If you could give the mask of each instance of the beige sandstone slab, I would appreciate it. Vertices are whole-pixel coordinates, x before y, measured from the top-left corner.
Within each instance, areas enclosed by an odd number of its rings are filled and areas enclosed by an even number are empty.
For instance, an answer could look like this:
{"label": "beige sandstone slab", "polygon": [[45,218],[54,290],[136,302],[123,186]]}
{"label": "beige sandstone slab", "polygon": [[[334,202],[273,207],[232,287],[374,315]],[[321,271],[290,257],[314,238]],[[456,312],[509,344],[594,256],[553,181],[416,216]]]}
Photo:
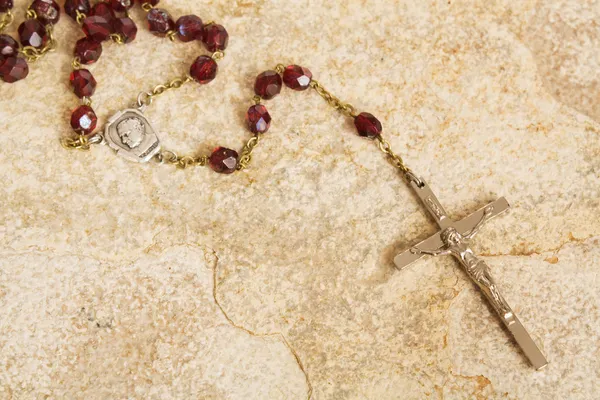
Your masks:
{"label": "beige sandstone slab", "polygon": [[[243,120],[256,74],[281,62],[302,64],[339,97],[381,118],[388,140],[405,161],[426,178],[452,216],[462,217],[503,194],[512,202],[512,212],[486,225],[476,242],[509,301],[552,363],[540,373],[530,368],[467,279],[451,259],[425,259],[399,274],[391,264],[395,254],[436,229],[407,187],[369,141],[356,137],[351,123],[328,108],[316,94],[287,92],[267,104],[274,123],[255,154],[250,170],[222,177],[206,169],[181,171],[154,165],[139,166],[116,157],[105,147],[86,153],[62,150],[57,139],[69,131],[68,116],[77,101],[68,91],[67,78],[77,26],[65,18],[58,28],[59,50],[33,66],[27,82],[0,86],[0,351],[0,398],[122,398],[297,399],[545,398],[589,399],[599,397],[600,255],[599,199],[600,128],[595,107],[597,79],[598,6],[594,1],[454,1],[236,2],[173,0],[166,5],[175,15],[196,12],[204,19],[223,22],[232,38],[217,80],[206,87],[189,86],[159,100],[148,112],[168,148],[184,153],[222,145],[239,149],[248,137]],[[170,43],[140,31],[137,41],[126,47],[107,45],[100,63],[91,68],[99,84],[93,103],[103,121],[135,99],[137,93],[185,72],[201,47]],[[25,2],[17,0],[17,21],[22,17]]]}

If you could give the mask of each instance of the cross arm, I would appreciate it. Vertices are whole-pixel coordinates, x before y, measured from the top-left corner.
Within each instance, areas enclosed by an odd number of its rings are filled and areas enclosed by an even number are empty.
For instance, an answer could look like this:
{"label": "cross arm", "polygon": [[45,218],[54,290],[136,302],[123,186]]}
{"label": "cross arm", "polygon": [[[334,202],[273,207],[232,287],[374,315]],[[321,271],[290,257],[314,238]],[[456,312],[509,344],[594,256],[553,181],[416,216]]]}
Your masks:
{"label": "cross arm", "polygon": [[[395,257],[394,262],[397,268],[401,270],[405,268],[422,257],[426,255],[425,253],[413,253],[410,248]],[[422,241],[413,247],[417,247],[423,249],[438,249],[444,246],[444,244],[441,238],[441,233],[439,232],[428,238]]]}
{"label": "cross arm", "polygon": [[[487,221],[507,211],[510,206],[506,199],[503,197],[490,204],[481,208],[462,220],[456,222],[452,222],[448,225],[454,226],[458,232],[464,235],[468,233],[477,226],[484,216],[486,208],[492,206],[492,211],[487,218]],[[395,257],[394,262],[397,268],[401,270],[405,268],[425,255],[424,253],[418,254],[413,253],[410,248]],[[436,250],[442,248],[444,244],[441,238],[441,232],[439,232],[412,247],[429,250],[433,249]],[[448,224],[445,220],[443,224]]]}
{"label": "cross arm", "polygon": [[467,217],[459,221],[453,223],[453,225],[461,235],[465,235],[475,228],[482,219],[484,217],[485,209],[492,206],[492,210],[490,214],[486,219],[489,220],[507,211],[511,207],[505,197],[502,197],[490,204],[481,208]]}

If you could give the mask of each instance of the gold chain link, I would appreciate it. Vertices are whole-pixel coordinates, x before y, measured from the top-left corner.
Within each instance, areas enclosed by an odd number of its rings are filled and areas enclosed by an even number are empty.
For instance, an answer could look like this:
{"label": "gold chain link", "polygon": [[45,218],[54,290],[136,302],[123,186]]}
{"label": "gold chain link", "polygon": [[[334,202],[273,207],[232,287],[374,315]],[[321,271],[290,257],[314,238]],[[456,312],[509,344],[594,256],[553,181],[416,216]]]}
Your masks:
{"label": "gold chain link", "polygon": [[311,80],[310,86],[331,106],[335,109],[339,111],[343,114],[350,117],[356,117],[358,114],[355,107],[349,103],[345,103],[335,96],[321,85],[317,80]]}
{"label": "gold chain link", "polygon": [[36,19],[38,18],[37,13],[33,10],[29,8],[26,12],[26,18],[29,19]]}
{"label": "gold chain link", "polygon": [[121,45],[125,44],[125,40],[124,37],[120,34],[114,33],[109,35],[109,38],[114,42]]}
{"label": "gold chain link", "polygon": [[74,70],[78,70],[82,68],[82,65],[79,57],[75,57],[72,62],[71,65]]}
{"label": "gold chain link", "polygon": [[86,151],[90,150],[90,146],[91,144],[87,136],[79,135],[75,138],[69,137],[65,137],[61,139],[61,143],[64,148],[71,150],[75,149],[76,150],[81,150]]}
{"label": "gold chain link", "polygon": [[225,54],[223,51],[215,51],[211,56],[212,59],[216,61],[218,61],[224,58]]}
{"label": "gold chain link", "polygon": [[0,32],[1,32],[7,28],[14,20],[14,16],[10,10],[9,10],[0,17]]}
{"label": "gold chain link", "polygon": [[147,92],[142,92],[138,98],[138,107],[147,106],[151,105],[155,97],[159,96],[170,90],[180,88],[185,84],[194,80],[189,74],[181,78],[176,78],[169,82],[165,84],[160,84],[154,87],[151,91]]}
{"label": "gold chain link", "polygon": [[20,49],[20,53],[26,58],[28,62],[35,62],[45,55],[47,53],[54,50],[57,44],[53,34],[53,30],[51,25],[47,25],[46,29],[49,39],[45,46],[40,49],[35,47],[30,46],[26,46]]}
{"label": "gold chain link", "polygon": [[84,20],[87,18],[87,15],[83,13],[78,10],[75,11],[76,15],[76,22],[80,25],[82,25]]}
{"label": "gold chain link", "polygon": [[394,153],[389,143],[379,135],[377,138],[379,148],[383,153],[387,155],[388,159],[393,166],[401,170],[403,174],[412,173],[411,169],[405,165],[404,161],[401,156]]}
{"label": "gold chain link", "polygon": [[144,2],[141,7],[146,12],[150,12],[154,7],[151,3],[147,2]]}
{"label": "gold chain link", "polygon": [[166,33],[166,36],[170,41],[175,42],[177,38],[177,32],[173,30],[171,30]]}
{"label": "gold chain link", "polygon": [[282,75],[285,69],[285,66],[282,64],[277,64],[274,69],[278,74]]}
{"label": "gold chain link", "polygon": [[205,166],[208,161],[208,156],[178,156],[175,152],[168,150],[162,150],[156,157],[157,161],[162,164],[163,163],[174,165],[179,169],[185,169],[189,167],[200,166]]}
{"label": "gold chain link", "polygon": [[237,169],[241,171],[242,170],[248,167],[248,166],[252,160],[252,153],[255,148],[258,144],[260,140],[260,135],[255,135],[249,139],[243,149],[240,157],[238,162]]}

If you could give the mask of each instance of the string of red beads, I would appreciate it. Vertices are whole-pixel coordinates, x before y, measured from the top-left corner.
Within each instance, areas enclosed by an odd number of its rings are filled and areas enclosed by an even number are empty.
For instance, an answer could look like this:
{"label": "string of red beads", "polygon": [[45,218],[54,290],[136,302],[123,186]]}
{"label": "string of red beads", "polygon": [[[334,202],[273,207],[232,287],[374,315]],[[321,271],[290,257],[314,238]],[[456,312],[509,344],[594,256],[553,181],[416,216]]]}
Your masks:
{"label": "string of red beads", "polygon": [[[75,67],[69,78],[74,94],[83,100],[83,104],[73,111],[71,117],[71,128],[79,135],[92,136],[97,124],[97,117],[91,106],[90,97],[94,94],[97,84],[93,74],[82,66],[96,63],[104,52],[102,43],[110,39],[120,43],[127,44],[135,40],[137,33],[137,25],[126,13],[136,4],[133,0],[109,0],[98,2],[92,7],[89,0],[66,0],[64,6],[65,12],[80,24],[85,36],[77,41],[74,52],[76,58]],[[228,43],[228,34],[224,27],[212,23],[205,25],[200,18],[194,15],[181,16],[176,22],[165,9],[153,8],[159,4],[159,0],[138,0],[137,2],[147,10],[147,23],[149,31],[156,36],[163,37],[178,38],[183,42],[202,42],[206,48],[213,52],[225,50]],[[213,57],[201,56],[195,60],[190,69],[190,76],[200,84],[207,84],[216,77],[218,66]]]}
{"label": "string of red beads", "polygon": [[[254,88],[256,96],[263,100],[270,100],[279,94],[284,84],[289,88],[296,91],[303,91],[311,87],[313,76],[309,69],[296,65],[286,66],[281,72],[274,70],[268,70],[258,75],[255,81]],[[209,156],[209,164],[214,171],[221,173],[231,173],[238,169],[240,157],[235,150],[219,147]],[[266,107],[260,103],[250,106],[246,114],[246,125],[251,132],[256,135],[264,134],[271,126],[271,117]],[[360,136],[374,139],[380,136],[382,132],[382,126],[379,120],[370,113],[363,112],[354,117],[354,123]]]}
{"label": "string of red beads", "polygon": [[[12,37],[6,34],[0,34],[0,79],[7,83],[13,83],[21,80],[27,77],[29,72],[29,66],[26,59],[20,55],[23,47],[31,47],[37,49],[41,49],[50,41],[49,29],[60,20],[60,8],[54,0],[34,0],[30,5],[28,9],[33,12],[28,19],[19,25],[18,29],[19,43]],[[9,12],[13,7],[13,0],[0,0],[0,14]]]}

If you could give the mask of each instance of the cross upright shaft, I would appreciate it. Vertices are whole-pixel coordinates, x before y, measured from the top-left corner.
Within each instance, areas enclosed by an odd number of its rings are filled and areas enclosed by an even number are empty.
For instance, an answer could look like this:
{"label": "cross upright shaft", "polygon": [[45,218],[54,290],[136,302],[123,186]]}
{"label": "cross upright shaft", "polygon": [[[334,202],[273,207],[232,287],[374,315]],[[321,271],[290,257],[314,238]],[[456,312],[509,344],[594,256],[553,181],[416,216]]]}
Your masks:
{"label": "cross upright shaft", "polygon": [[497,285],[490,273],[487,264],[473,253],[469,245],[471,240],[478,232],[485,222],[508,210],[510,206],[505,198],[501,198],[474,213],[460,221],[454,221],[449,218],[443,207],[427,183],[420,179],[410,180],[411,186],[440,227],[440,231],[408,250],[398,255],[394,260],[397,267],[401,270],[425,255],[452,255],[457,259],[467,274],[481,290],[531,363],[538,370],[548,365],[546,359],[498,290]]}

